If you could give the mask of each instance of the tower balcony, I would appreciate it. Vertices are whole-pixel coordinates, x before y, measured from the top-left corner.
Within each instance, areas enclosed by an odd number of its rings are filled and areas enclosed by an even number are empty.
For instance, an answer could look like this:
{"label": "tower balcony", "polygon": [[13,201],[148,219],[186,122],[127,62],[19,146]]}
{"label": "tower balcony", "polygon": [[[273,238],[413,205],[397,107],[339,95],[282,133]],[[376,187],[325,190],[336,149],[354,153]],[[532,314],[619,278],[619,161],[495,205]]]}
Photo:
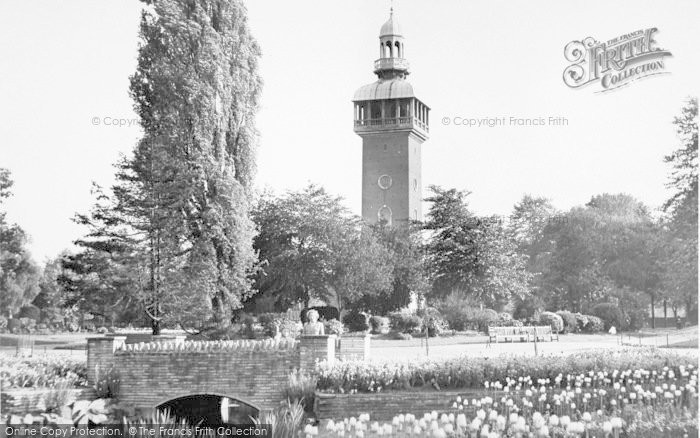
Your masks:
{"label": "tower balcony", "polygon": [[[401,85],[406,86],[406,81],[381,81],[368,87],[363,87],[356,94],[354,104],[354,130],[356,134],[363,135],[377,132],[398,131],[412,131],[424,140],[428,138],[429,128],[429,108],[419,100],[412,96],[412,89],[402,89]],[[371,96],[386,97],[373,100],[361,100]]]}
{"label": "tower balcony", "polygon": [[382,71],[391,70],[395,70],[407,72],[409,68],[409,62],[404,58],[387,57],[389,58],[380,58],[374,61],[374,73],[377,74]]}
{"label": "tower balcony", "polygon": [[429,131],[429,125],[416,117],[409,117],[395,117],[387,118],[365,119],[356,119],[354,122],[354,131],[359,135],[377,132],[395,131],[412,130],[422,137],[427,139]]}

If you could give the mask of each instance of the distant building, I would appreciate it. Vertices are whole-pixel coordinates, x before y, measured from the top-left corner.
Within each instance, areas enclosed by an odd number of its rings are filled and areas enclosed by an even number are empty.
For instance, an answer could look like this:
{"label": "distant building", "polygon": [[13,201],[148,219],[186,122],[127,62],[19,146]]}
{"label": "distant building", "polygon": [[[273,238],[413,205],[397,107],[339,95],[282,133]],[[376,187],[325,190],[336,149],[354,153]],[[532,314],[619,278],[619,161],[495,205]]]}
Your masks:
{"label": "distant building", "polygon": [[374,62],[374,73],[378,76],[378,80],[357,90],[354,96],[354,131],[363,139],[362,196],[362,218],[370,223],[383,222],[392,225],[406,224],[411,220],[422,220],[421,146],[428,137],[429,125],[429,107],[418,99],[406,77],[409,73],[409,65],[405,57],[404,37],[392,8],[389,19],[380,29],[380,57]]}

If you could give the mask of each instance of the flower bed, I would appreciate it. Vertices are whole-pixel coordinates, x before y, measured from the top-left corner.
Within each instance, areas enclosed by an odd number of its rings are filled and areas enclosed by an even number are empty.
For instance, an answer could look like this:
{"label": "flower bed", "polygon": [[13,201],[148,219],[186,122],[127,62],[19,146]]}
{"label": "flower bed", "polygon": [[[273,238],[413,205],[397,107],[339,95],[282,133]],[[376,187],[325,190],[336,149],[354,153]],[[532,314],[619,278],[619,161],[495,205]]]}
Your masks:
{"label": "flower bed", "polygon": [[[450,400],[446,397],[446,408],[421,415],[403,414],[395,415],[390,423],[371,422],[369,414],[327,422],[320,429],[306,428],[306,436],[360,436],[367,437],[384,436],[407,437],[473,437],[488,438],[511,437],[629,437],[671,437],[698,436],[698,371],[694,365],[679,365],[676,371],[668,366],[653,370],[643,369],[617,369],[605,371],[589,371],[578,375],[560,374],[553,379],[547,378],[534,379],[530,376],[509,376],[504,383],[486,381],[483,386],[488,395],[476,398],[457,396]],[[400,398],[401,393],[392,394]]]}
{"label": "flower bed", "polygon": [[317,369],[319,391],[332,393],[375,392],[389,389],[398,390],[420,387],[431,387],[437,389],[481,388],[486,381],[506,383],[506,379],[515,376],[528,376],[533,379],[554,379],[559,375],[574,375],[590,372],[636,369],[661,369],[668,366],[677,373],[679,367],[692,365],[697,362],[689,357],[654,349],[644,349],[634,348],[625,350],[582,353],[565,356],[544,356],[532,357],[502,356],[494,358],[473,358],[465,357],[438,361],[428,360],[398,363],[390,363],[355,361],[337,361],[332,364],[322,362]]}
{"label": "flower bed", "polygon": [[61,357],[43,356],[23,358],[17,357],[0,356],[0,380],[3,388],[19,388],[52,387],[59,383],[71,386],[78,387],[87,385],[87,372],[85,358],[79,359],[68,357]]}

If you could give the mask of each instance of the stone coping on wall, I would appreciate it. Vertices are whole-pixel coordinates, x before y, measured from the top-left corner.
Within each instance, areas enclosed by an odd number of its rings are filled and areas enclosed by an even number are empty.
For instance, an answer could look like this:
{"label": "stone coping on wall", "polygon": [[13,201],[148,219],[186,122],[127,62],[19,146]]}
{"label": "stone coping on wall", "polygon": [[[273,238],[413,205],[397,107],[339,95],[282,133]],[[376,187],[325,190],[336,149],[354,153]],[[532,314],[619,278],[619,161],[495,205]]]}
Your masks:
{"label": "stone coping on wall", "polygon": [[277,351],[285,351],[297,349],[299,345],[298,341],[291,339],[286,339],[276,340],[271,338],[263,340],[250,340],[186,341],[182,342],[164,341],[143,342],[134,344],[125,344],[115,352],[116,354],[133,353],[175,353],[179,352],[192,353],[215,353],[219,352],[224,353],[232,352]]}

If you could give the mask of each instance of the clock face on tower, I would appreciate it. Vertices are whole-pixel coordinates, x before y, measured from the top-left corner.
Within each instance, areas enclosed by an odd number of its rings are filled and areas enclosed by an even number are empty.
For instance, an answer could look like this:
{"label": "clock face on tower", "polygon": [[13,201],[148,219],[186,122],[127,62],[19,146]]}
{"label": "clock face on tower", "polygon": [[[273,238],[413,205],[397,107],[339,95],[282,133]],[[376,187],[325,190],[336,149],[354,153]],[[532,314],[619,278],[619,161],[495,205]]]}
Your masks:
{"label": "clock face on tower", "polygon": [[391,187],[392,183],[392,178],[388,175],[383,175],[379,177],[378,181],[378,185],[381,189],[386,190],[387,190]]}

